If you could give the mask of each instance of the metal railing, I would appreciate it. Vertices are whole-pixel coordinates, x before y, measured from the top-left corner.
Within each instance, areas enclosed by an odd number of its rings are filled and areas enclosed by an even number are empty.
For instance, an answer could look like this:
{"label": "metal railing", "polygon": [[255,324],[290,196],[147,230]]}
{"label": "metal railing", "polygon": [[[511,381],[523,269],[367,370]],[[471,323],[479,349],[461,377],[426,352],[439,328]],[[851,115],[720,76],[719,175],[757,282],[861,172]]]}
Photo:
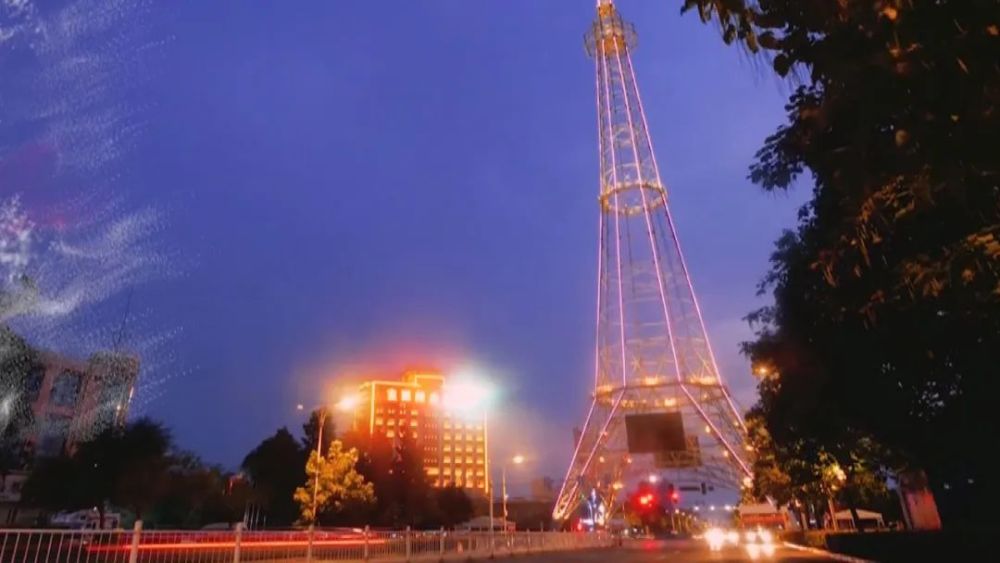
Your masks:
{"label": "metal railing", "polygon": [[399,530],[393,531],[324,529],[283,531],[245,530],[240,526],[233,530],[214,531],[144,530],[138,522],[133,530],[0,529],[0,563],[214,563],[320,561],[435,561],[443,559],[605,547],[612,545],[612,537],[602,533],[525,531],[511,532],[423,531]]}

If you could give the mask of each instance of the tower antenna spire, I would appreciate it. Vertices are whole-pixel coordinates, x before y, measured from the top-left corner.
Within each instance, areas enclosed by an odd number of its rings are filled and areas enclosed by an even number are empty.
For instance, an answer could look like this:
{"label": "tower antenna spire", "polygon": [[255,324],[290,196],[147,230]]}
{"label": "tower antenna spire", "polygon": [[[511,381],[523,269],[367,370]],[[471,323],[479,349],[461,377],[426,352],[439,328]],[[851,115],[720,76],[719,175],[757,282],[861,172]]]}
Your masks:
{"label": "tower antenna spire", "polygon": [[598,0],[596,18],[586,35],[586,48],[595,61],[600,207],[595,371],[592,403],[552,514],[557,520],[569,517],[580,505],[588,505],[592,519],[611,517],[616,497],[627,481],[641,478],[683,484],[739,489],[751,475],[743,418],[720,375],[681,248],[651,140],[631,58],[637,37],[633,25],[624,21],[611,0]]}

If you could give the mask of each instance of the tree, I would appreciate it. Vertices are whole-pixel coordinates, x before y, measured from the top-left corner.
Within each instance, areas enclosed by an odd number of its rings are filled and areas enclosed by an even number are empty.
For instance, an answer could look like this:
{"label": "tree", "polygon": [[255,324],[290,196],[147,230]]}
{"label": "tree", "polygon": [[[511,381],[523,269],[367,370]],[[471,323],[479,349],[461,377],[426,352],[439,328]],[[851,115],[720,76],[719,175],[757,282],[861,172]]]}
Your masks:
{"label": "tree", "polygon": [[88,505],[97,507],[100,515],[100,525],[104,525],[104,515],[110,503],[130,508],[139,520],[161,495],[168,462],[167,454],[171,446],[171,436],[163,426],[144,417],[129,424],[123,428],[111,427],[104,430],[92,439],[79,444],[71,458],[78,471],[79,497],[88,501]]}
{"label": "tree", "polygon": [[182,528],[198,528],[211,523],[222,522],[231,523],[241,520],[252,491],[239,477],[223,471],[220,467],[206,464],[193,453],[178,452],[171,456],[162,497],[156,505],[151,520],[153,524],[159,527]]}
{"label": "tree", "polygon": [[40,508],[47,511],[53,511],[65,509],[74,510],[81,508],[95,506],[88,503],[88,497],[83,494],[80,482],[81,472],[78,464],[68,456],[63,455],[55,457],[41,459],[35,463],[21,490],[21,502],[26,505]]}
{"label": "tree", "polygon": [[171,442],[170,434],[160,425],[148,419],[140,419],[122,428],[107,428],[91,440],[78,444],[72,455],[43,460],[34,468],[24,486],[23,499],[49,509],[74,509],[86,507],[97,507],[102,527],[107,509],[112,504],[130,508],[139,519],[152,507],[162,494],[167,462],[167,455]]}
{"label": "tree", "polygon": [[383,436],[362,437],[350,433],[344,436],[346,442],[359,448],[361,453],[357,467],[366,480],[374,485],[376,500],[374,519],[379,525],[399,528],[404,526],[423,527],[438,525],[430,482],[423,467],[422,452],[410,436],[404,435],[391,440]]}
{"label": "tree", "polygon": [[474,512],[472,502],[467,493],[462,489],[452,485],[435,489],[434,495],[438,516],[441,525],[447,528],[452,528],[458,524],[468,521],[472,517]]}
{"label": "tree", "polygon": [[[374,488],[356,469],[359,454],[353,447],[344,451],[342,441],[335,440],[330,443],[325,456],[319,457],[315,451],[311,452],[305,468],[307,478],[304,485],[295,490],[294,497],[300,508],[301,520],[311,524],[321,522],[327,517],[335,517],[343,515],[348,510],[359,511],[375,500]],[[313,511],[314,492],[316,512]]]}
{"label": "tree", "polygon": [[[860,437],[880,445],[865,453],[883,457],[873,463],[899,470],[925,467],[945,513],[958,520],[995,521],[1000,488],[992,477],[992,456],[988,447],[1000,429],[994,405],[1000,386],[994,367],[1000,362],[1000,155],[1000,77],[996,65],[1000,33],[1000,4],[994,0],[943,0],[938,2],[785,0],[749,3],[741,0],[685,0],[684,7],[720,24],[725,42],[737,41],[751,52],[766,53],[777,75],[795,77],[798,84],[787,105],[788,121],[766,140],[750,170],[750,180],[768,191],[790,189],[807,170],[813,181],[813,197],[800,211],[798,228],[779,239],[761,292],[772,292],[775,304],[749,316],[758,333],[747,349],[755,363],[770,366],[774,381],[762,393],[762,414],[776,445],[810,443],[822,447],[842,464],[850,464],[849,446]],[[948,489],[947,484],[971,483],[960,503]]]}
{"label": "tree", "polygon": [[286,428],[281,428],[272,436],[264,440],[243,459],[242,467],[249,476],[256,494],[265,509],[268,522],[273,526],[290,525],[298,518],[299,512],[297,505],[293,498],[295,490],[302,482],[305,476],[304,469],[306,458],[298,442]]}
{"label": "tree", "polygon": [[326,407],[321,407],[312,411],[307,422],[302,425],[303,431],[303,436],[301,440],[303,450],[307,452],[316,449],[319,436],[320,419],[324,421],[322,434],[323,442],[321,451],[326,451],[336,437],[336,428],[334,418]]}
{"label": "tree", "polygon": [[31,427],[34,421],[33,412],[31,408],[32,393],[37,391],[36,385],[41,383],[40,360],[37,353],[20,337],[4,325],[0,325],[0,489],[4,486],[8,475],[12,471],[26,467],[31,457],[31,451],[24,437],[25,430]]}

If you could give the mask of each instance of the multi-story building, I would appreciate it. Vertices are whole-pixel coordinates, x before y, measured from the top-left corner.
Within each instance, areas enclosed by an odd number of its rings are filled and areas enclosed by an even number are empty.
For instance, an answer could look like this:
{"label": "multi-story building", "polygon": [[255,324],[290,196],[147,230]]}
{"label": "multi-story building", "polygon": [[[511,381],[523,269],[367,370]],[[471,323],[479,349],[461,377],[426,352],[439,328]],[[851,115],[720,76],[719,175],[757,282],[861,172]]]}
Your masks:
{"label": "multi-story building", "polygon": [[[30,423],[19,429],[18,437],[26,444],[35,457],[49,457],[71,452],[77,443],[89,439],[105,428],[124,425],[139,369],[139,361],[133,356],[111,352],[99,352],[82,361],[45,351],[35,351],[34,355],[36,359],[25,380],[22,399],[31,410]],[[0,525],[30,524],[39,511],[20,504],[21,488],[28,475],[25,469],[15,469],[0,476]]]}
{"label": "multi-story building", "polygon": [[437,487],[455,485],[477,495],[488,495],[490,485],[489,478],[488,435],[485,412],[471,413],[450,409],[446,399],[448,391],[444,376],[434,373],[406,372],[401,380],[379,380],[367,381],[360,386],[360,397],[354,415],[354,428],[371,436],[383,436],[391,440],[398,440],[405,436],[411,438],[422,453],[424,468],[432,484]]}
{"label": "multi-story building", "polygon": [[33,445],[35,455],[44,456],[57,455],[72,448],[75,443],[86,440],[107,427],[124,424],[139,368],[138,359],[128,355],[106,352],[96,353],[85,362],[46,352],[39,352],[40,362],[28,376],[26,388],[26,400],[30,403],[33,416],[33,424],[24,437]]}

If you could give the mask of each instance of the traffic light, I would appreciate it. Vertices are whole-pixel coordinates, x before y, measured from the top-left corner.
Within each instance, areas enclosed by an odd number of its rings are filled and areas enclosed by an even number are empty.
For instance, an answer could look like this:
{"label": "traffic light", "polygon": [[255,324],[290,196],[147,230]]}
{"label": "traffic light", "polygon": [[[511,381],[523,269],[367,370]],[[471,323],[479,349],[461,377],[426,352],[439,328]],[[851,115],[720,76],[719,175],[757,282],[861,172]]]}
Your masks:
{"label": "traffic light", "polygon": [[701,492],[703,495],[707,494],[707,487],[706,483],[702,482],[701,485]]}
{"label": "traffic light", "polygon": [[670,502],[675,504],[679,502],[680,498],[679,492],[673,484],[669,484],[666,493],[666,497]]}

